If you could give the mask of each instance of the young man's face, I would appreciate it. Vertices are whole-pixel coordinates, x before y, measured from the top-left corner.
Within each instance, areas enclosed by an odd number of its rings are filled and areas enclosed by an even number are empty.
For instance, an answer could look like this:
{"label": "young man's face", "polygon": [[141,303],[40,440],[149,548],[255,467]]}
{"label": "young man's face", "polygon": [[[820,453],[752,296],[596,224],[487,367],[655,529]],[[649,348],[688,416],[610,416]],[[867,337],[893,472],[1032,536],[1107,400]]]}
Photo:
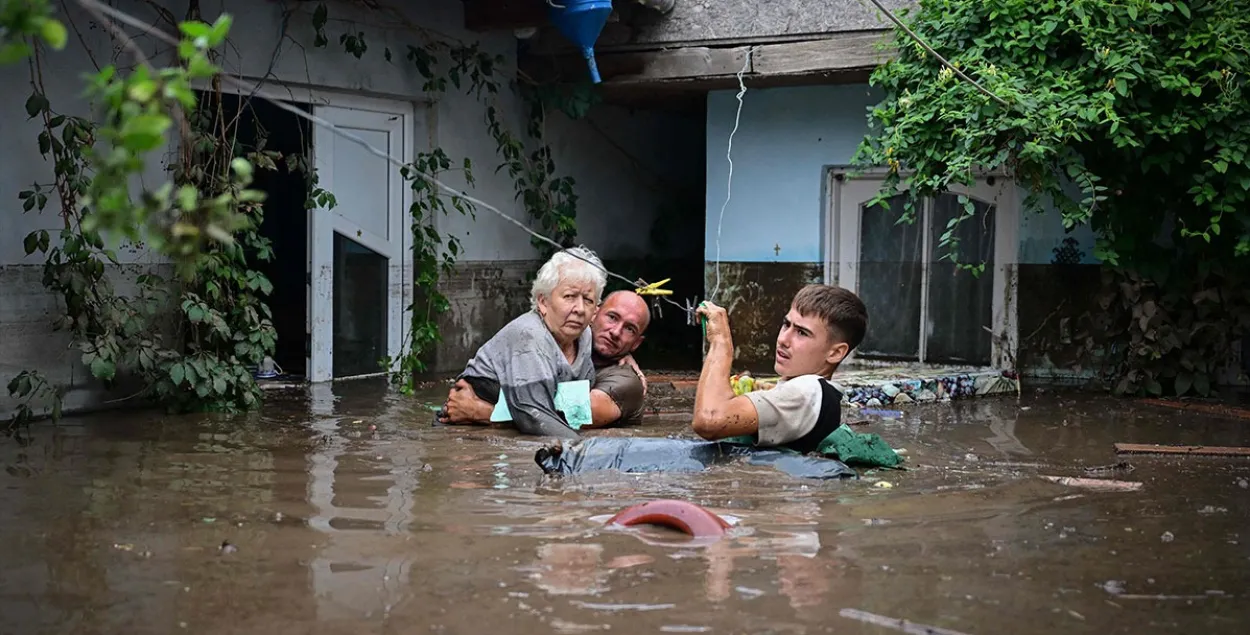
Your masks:
{"label": "young man's face", "polygon": [[786,378],[810,374],[829,376],[838,363],[844,359],[849,351],[849,347],[845,342],[835,341],[828,326],[816,316],[804,317],[792,306],[783,321],[776,343],[774,370],[780,376]]}

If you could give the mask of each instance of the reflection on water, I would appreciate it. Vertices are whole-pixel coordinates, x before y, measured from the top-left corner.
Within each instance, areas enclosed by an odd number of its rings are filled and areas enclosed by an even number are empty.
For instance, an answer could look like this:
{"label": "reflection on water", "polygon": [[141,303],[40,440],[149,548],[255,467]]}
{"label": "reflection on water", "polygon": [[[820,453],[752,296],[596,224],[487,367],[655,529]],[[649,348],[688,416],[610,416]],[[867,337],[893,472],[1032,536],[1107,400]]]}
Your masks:
{"label": "reflection on water", "polygon": [[[1240,596],[1250,556],[1244,521],[1250,508],[1250,463],[1209,459],[1133,458],[1140,493],[1101,493],[1076,490],[1037,478],[1038,474],[1081,475],[1081,466],[1113,463],[1112,441],[1245,445],[1248,432],[1241,424],[1132,407],[1117,401],[1026,395],[1024,410],[1011,398],[918,408],[869,427],[909,453],[909,471],[866,473],[860,481],[799,482],[767,469],[725,465],[702,474],[543,476],[532,459],[539,442],[502,431],[431,428],[426,404],[388,394],[385,384],[365,381],[273,395],[264,412],[243,417],[167,417],[150,412],[102,415],[35,430],[31,444],[0,444],[1,527],[0,633],[133,633],[480,632],[491,629],[524,632],[876,632],[836,616],[845,607],[974,633],[1050,633],[1058,626],[1101,632],[1241,632],[1247,609]],[[661,527],[604,528],[606,518],[629,505],[656,498],[690,499],[732,520],[726,539],[703,544]],[[676,422],[643,429],[645,434],[686,434]]]}
{"label": "reflection on water", "polygon": [[415,444],[376,441],[372,438],[365,444],[351,442],[351,434],[376,433],[376,424],[335,416],[334,395],[329,384],[318,384],[310,387],[310,428],[324,440],[308,456],[308,500],[314,510],[307,523],[313,529],[326,535],[309,567],[320,620],[348,620],[362,615],[367,618],[386,614],[407,596],[413,557],[410,549],[379,549],[378,536],[401,536],[410,531],[423,461]]}

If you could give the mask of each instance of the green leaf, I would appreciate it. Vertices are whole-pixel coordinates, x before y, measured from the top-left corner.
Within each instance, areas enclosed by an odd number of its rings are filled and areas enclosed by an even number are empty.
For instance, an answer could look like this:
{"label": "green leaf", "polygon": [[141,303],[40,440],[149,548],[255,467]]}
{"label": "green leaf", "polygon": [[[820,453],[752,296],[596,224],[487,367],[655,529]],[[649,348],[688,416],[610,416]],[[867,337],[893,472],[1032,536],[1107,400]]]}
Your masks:
{"label": "green leaf", "polygon": [[215,47],[224,42],[232,25],[232,16],[227,13],[222,13],[214,23],[208,36],[209,47]]}
{"label": "green leaf", "polygon": [[123,124],[121,132],[122,145],[133,152],[147,152],[155,149],[160,146],[163,141],[163,135],[170,126],[172,122],[170,118],[163,114],[142,114],[129,119]]}
{"label": "green leaf", "polygon": [[133,100],[141,102],[146,102],[150,100],[155,93],[157,88],[157,83],[149,79],[140,79],[132,83],[128,90],[128,96]]}
{"label": "green leaf", "polygon": [[232,169],[240,178],[249,179],[253,174],[253,167],[251,163],[242,157],[235,157],[230,164]]}
{"label": "green leaf", "polygon": [[213,379],[213,388],[216,393],[220,395],[225,394],[227,387],[227,383],[225,379],[219,376]]}
{"label": "green leaf", "polygon": [[1188,372],[1179,372],[1175,380],[1175,391],[1177,396],[1183,396],[1189,391],[1193,384],[1194,380],[1193,374]]}
{"label": "green leaf", "polygon": [[90,368],[92,375],[99,379],[107,381],[113,379],[115,374],[116,368],[114,363],[101,357],[97,357],[91,361]]}
{"label": "green leaf", "polygon": [[32,49],[24,40],[15,40],[7,42],[0,46],[0,65],[7,65],[18,61],[24,58],[31,53]]}
{"label": "green leaf", "polygon": [[218,68],[202,55],[196,55],[190,59],[187,67],[189,75],[194,78],[203,78],[210,77],[217,73]]}
{"label": "green leaf", "polygon": [[43,39],[55,50],[60,50],[64,48],[67,40],[67,30],[65,26],[57,20],[49,18],[44,21],[40,29],[40,33]]}
{"label": "green leaf", "polygon": [[26,111],[30,118],[34,118],[43,112],[47,110],[50,106],[48,99],[42,94],[38,92],[33,92],[26,101],[25,106]]}
{"label": "green leaf", "polygon": [[23,244],[26,255],[31,255],[39,246],[38,232],[30,232],[24,239]]}
{"label": "green leaf", "polygon": [[1205,373],[1195,373],[1193,380],[1193,388],[1198,394],[1205,397],[1211,395],[1211,389],[1208,375]]}
{"label": "green leaf", "polygon": [[170,367],[169,374],[170,379],[175,386],[180,386],[183,382],[186,375],[186,371],[182,363],[175,363]]}
{"label": "green leaf", "polygon": [[206,39],[210,36],[212,28],[207,24],[199,21],[184,21],[179,24],[179,29],[184,35],[193,40],[200,38]]}

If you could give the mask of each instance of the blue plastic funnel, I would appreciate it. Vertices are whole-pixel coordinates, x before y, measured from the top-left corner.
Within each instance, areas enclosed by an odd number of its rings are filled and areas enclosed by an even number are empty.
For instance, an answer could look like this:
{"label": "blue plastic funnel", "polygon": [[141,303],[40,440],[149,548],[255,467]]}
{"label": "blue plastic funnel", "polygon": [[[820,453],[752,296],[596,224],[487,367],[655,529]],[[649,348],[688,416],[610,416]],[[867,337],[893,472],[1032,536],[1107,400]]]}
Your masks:
{"label": "blue plastic funnel", "polygon": [[598,38],[612,11],[612,0],[549,0],[551,21],[566,38],[580,48],[587,62],[593,83],[600,83],[600,77],[594,57],[594,45]]}

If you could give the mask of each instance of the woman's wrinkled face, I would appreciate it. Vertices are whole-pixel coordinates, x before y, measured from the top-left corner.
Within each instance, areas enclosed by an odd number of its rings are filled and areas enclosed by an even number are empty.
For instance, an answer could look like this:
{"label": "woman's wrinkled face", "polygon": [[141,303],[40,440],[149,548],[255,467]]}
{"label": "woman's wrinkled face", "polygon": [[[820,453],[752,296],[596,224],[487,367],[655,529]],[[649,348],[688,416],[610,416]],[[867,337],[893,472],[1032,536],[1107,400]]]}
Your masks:
{"label": "woman's wrinkled face", "polygon": [[587,282],[572,282],[562,280],[555,288],[549,297],[540,295],[538,302],[538,310],[548,328],[559,342],[566,343],[576,340],[590,323],[593,318],[598,301],[593,283]]}

